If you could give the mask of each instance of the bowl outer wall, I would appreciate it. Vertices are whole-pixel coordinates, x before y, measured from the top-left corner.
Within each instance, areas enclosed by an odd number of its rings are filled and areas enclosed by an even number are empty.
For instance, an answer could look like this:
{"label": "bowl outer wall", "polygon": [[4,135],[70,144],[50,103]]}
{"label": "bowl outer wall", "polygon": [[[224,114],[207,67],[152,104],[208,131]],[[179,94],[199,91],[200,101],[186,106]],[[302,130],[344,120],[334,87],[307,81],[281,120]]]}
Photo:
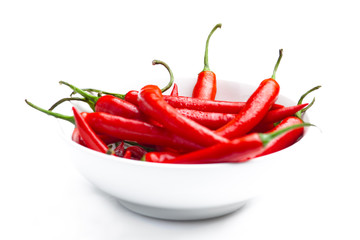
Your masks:
{"label": "bowl outer wall", "polygon": [[[83,147],[71,141],[71,134],[73,127],[59,120],[60,128],[60,134],[69,145],[69,153],[79,171],[92,183],[101,190],[119,199],[139,204],[163,208],[191,209],[221,206],[248,200],[260,193],[265,189],[271,187],[273,176],[279,174],[279,168],[284,159],[291,158],[290,156],[296,147],[306,140],[307,135],[298,143],[280,152],[254,159],[245,163],[200,164],[196,165],[186,164],[160,164],[136,161],[105,155]],[[235,82],[218,80],[218,90],[217,100],[230,100],[245,101],[257,87]],[[179,94],[187,96],[191,95],[192,83],[193,79],[179,80]],[[283,96],[280,91],[278,103],[288,105],[295,105],[296,101]],[[305,135],[309,133],[308,128]]]}

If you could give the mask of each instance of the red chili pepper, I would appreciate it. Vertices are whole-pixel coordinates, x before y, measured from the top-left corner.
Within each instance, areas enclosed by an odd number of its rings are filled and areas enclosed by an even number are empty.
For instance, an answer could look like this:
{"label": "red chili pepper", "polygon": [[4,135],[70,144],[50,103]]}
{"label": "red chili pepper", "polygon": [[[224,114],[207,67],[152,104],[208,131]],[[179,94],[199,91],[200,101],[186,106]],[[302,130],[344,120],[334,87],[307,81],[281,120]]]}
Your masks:
{"label": "red chili pepper", "polygon": [[175,157],[165,155],[161,157],[157,158],[148,158],[147,159],[145,155],[145,160],[162,163],[191,164],[215,163],[234,162],[244,162],[249,160],[259,155],[270,142],[277,137],[287,132],[297,128],[306,126],[310,126],[312,124],[303,124],[293,125],[282,129],[272,133],[267,134],[259,133],[255,133],[249,134],[239,138],[234,139],[226,143],[221,143],[196,151],[185,154]]}
{"label": "red chili pepper", "polygon": [[[188,109],[175,109],[183,115],[211,129],[217,129],[223,126],[229,122],[236,117],[236,114],[225,113],[211,112],[206,112]],[[280,121],[286,117],[290,116],[294,114],[308,105],[309,104],[302,104],[293,106],[285,107],[269,111],[265,116],[261,122],[254,128],[261,129],[269,123],[273,124]]]}
{"label": "red chili pepper", "polygon": [[168,159],[172,159],[177,157],[179,154],[171,152],[149,152],[145,154],[142,159],[143,161],[152,162],[159,162],[159,163],[167,161]]}
{"label": "red chili pepper", "polygon": [[97,100],[95,106],[95,111],[98,112],[104,112],[115,115],[121,116],[126,118],[135,119],[143,119],[144,116],[142,115],[137,106],[129,102],[113,96],[109,95],[104,95]]}
{"label": "red chili pepper", "polygon": [[[279,138],[274,139],[268,144],[266,148],[259,156],[261,156],[269,154],[283,149],[293,144],[299,140],[302,136],[304,132],[304,128],[303,127],[301,128],[295,129],[284,134],[284,135],[277,137]],[[284,128],[290,126],[303,123],[303,122],[300,118],[293,116],[291,116],[286,118],[279,124],[270,131],[267,132],[269,133],[274,132]]]}
{"label": "red chili pepper", "polygon": [[[176,97],[167,95],[163,95],[165,101],[170,105],[175,108],[180,108],[196,110],[205,112],[209,112],[228,113],[237,114],[243,109],[247,102],[225,101],[213,100],[199,99],[190,97],[182,96],[178,96]],[[273,104],[271,110],[279,109],[285,106],[278,104]]]}
{"label": "red chili pepper", "polygon": [[86,147],[86,145],[83,139],[81,138],[78,128],[75,127],[72,134],[72,140],[77,143],[81,145]]}
{"label": "red chili pepper", "polygon": [[135,90],[132,90],[128,92],[125,95],[124,100],[125,100],[137,106],[138,105],[138,101],[137,100],[139,91]]}
{"label": "red chili pepper", "polygon": [[[230,113],[235,114],[239,113],[244,106],[245,106],[246,102],[226,101],[212,100],[193,98],[194,97],[179,96],[163,95],[164,100],[169,104],[175,108],[188,109],[196,110],[200,111],[209,112]],[[138,94],[139,92],[135,90],[131,90],[126,94],[124,99],[129,102],[133,104],[138,106]],[[278,104],[273,104],[271,110],[279,109],[285,106]]]}
{"label": "red chili pepper", "polygon": [[216,95],[217,88],[216,80],[216,76],[214,72],[210,71],[208,60],[208,47],[210,38],[217,28],[221,28],[222,24],[217,24],[212,30],[209,35],[207,39],[206,44],[204,59],[204,67],[203,71],[199,73],[197,81],[193,90],[192,97],[197,98],[214,100]]}
{"label": "red chili pepper", "polygon": [[131,159],[132,155],[131,151],[125,150],[125,154],[124,154],[123,158]]}
{"label": "red chili pepper", "polygon": [[85,119],[95,132],[101,133],[115,137],[119,139],[134,141],[143,144],[159,145],[176,149],[180,151],[186,151],[195,150],[201,148],[201,145],[192,142],[174,134],[164,129],[139,120],[127,119],[122,117],[100,112],[88,113]]}
{"label": "red chili pepper", "polygon": [[147,152],[146,150],[139,146],[130,146],[126,148],[126,152],[127,151],[131,152],[131,158],[133,159],[140,160]]}
{"label": "red chili pepper", "polygon": [[206,112],[189,109],[179,109],[177,108],[176,110],[183,115],[188,118],[210,129],[214,130],[219,128],[223,126],[234,118],[235,118],[236,114],[224,113],[210,112]]}
{"label": "red chili pepper", "polygon": [[297,112],[303,109],[307,106],[308,106],[308,102],[304,104],[299,104],[294,106],[286,107],[280,109],[274,110],[269,111],[261,121],[261,122],[256,125],[251,131],[254,132],[265,132],[273,128],[274,127],[274,123],[276,123],[288,117],[293,115]]}
{"label": "red chili pepper", "polygon": [[157,86],[153,85],[147,85],[141,89],[138,97],[139,107],[142,112],[149,117],[153,119],[161,124],[167,129],[177,135],[189,140],[202,146],[209,146],[221,142],[228,142],[227,139],[219,136],[209,129],[189,119],[182,115],[174,108],[168,104],[166,102],[163,98],[160,90]]}
{"label": "red chili pepper", "polygon": [[176,83],[174,83],[172,91],[170,95],[171,96],[178,96],[178,87]]}
{"label": "red chili pepper", "polygon": [[[299,129],[294,129],[276,138],[269,142],[265,149],[259,156],[263,156],[283,149],[290,146],[299,140],[303,136],[304,132],[304,128],[297,128]],[[302,116],[315,102],[315,97],[312,102],[308,106],[308,107],[303,109],[299,111],[295,114],[297,116],[291,116],[286,118],[282,121],[275,127],[266,133],[272,133],[281,129],[294,125],[298,124],[303,123]],[[305,97],[311,92],[321,87],[322,86],[316,86],[301,96],[298,103],[300,105]]]}
{"label": "red chili pepper", "polygon": [[100,139],[88,124],[78,110],[74,107],[72,107],[72,108],[74,115],[76,126],[76,127],[79,131],[79,133],[81,137],[85,143],[87,147],[99,152],[106,153],[108,152],[108,148],[106,144]]}
{"label": "red chili pepper", "polygon": [[279,64],[282,57],[282,48],[279,52],[279,57],[277,62],[275,66],[273,74],[271,78],[263,80],[259,86],[256,90],[250,97],[247,102],[245,106],[235,118],[224,126],[215,131],[216,133],[221,136],[231,139],[239,137],[247,133],[261,121],[270,109],[276,100],[278,96],[280,88],[279,84],[275,81],[275,74]]}

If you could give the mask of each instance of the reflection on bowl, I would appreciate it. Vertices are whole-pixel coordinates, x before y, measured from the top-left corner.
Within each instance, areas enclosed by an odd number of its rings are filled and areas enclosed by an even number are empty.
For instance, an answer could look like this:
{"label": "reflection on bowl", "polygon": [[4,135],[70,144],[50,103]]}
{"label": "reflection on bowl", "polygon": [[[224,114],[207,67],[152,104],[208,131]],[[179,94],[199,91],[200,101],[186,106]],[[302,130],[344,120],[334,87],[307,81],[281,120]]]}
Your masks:
{"label": "reflection on bowl", "polygon": [[[286,158],[295,162],[301,158],[301,154],[290,157],[295,148],[307,141],[311,129],[307,129],[301,141],[288,148],[276,153],[254,159],[244,163],[199,164],[195,165],[185,164],[163,164],[137,161],[106,155],[86,148],[71,141],[72,125],[59,120],[61,135],[69,146],[69,152],[79,171],[92,183],[104,192],[117,198],[122,205],[135,212],[151,217],[175,220],[188,220],[203,219],[220,216],[233,212],[241,207],[252,198],[262,192],[263,189],[271,186],[271,180],[274,174],[279,174],[279,160]],[[218,100],[230,100],[245,101],[257,87],[228,81],[218,81]],[[181,95],[190,95],[192,81],[182,80],[178,83]],[[286,105],[295,105],[296,102],[280,94],[277,102]]]}

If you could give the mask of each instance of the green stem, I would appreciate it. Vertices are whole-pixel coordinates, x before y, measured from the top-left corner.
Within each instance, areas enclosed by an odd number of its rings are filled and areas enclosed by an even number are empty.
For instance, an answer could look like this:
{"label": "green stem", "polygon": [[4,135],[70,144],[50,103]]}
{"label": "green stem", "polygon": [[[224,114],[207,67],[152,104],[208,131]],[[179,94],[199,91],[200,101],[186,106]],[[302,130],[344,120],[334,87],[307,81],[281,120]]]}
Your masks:
{"label": "green stem", "polygon": [[279,130],[272,133],[265,134],[263,133],[259,133],[259,136],[262,142],[264,147],[271,141],[275,138],[291,130],[303,127],[310,126],[314,126],[313,124],[307,123],[303,123],[301,124],[297,124],[290,126],[287,127]]}
{"label": "green stem", "polygon": [[97,97],[93,95],[92,95],[85,91],[81,89],[76,87],[73,85],[63,81],[58,82],[61,84],[63,84],[71,88],[72,90],[81,95],[86,99],[90,101],[95,104],[99,97]]}
{"label": "green stem", "polygon": [[74,124],[75,124],[75,121],[73,116],[64,115],[62,114],[53,112],[39,107],[33,104],[25,99],[25,101],[27,104],[35,109],[40,111],[51,116],[61,119],[65,120]]}
{"label": "green stem", "polygon": [[[305,108],[301,110],[296,113],[295,112],[295,116],[296,116],[301,119],[303,114],[314,104],[315,100],[315,98],[313,98],[312,102]],[[320,88],[322,86],[318,85],[320,86],[317,86],[311,89],[305,93],[301,96],[298,102],[298,106],[299,105],[303,103],[303,99],[310,93]]]}
{"label": "green stem", "polygon": [[52,111],[53,111],[56,107],[64,102],[69,101],[80,101],[87,102],[86,99],[80,98],[71,97],[69,98],[65,98],[61,99],[55,103],[47,110]]}
{"label": "green stem", "polygon": [[152,63],[154,65],[160,64],[164,66],[168,71],[170,75],[170,80],[168,84],[163,88],[162,87],[161,92],[164,92],[169,89],[172,85],[174,81],[174,77],[172,72],[170,68],[165,62],[158,60],[153,60]]}
{"label": "green stem", "polygon": [[92,109],[94,110],[95,105],[99,97],[97,97],[88,93],[88,92],[82,90],[82,89],[75,87],[75,86],[63,81],[58,82],[61,84],[63,84],[69,87],[74,91],[82,96],[87,100],[88,100],[87,102]]}
{"label": "green stem", "polygon": [[275,76],[279,65],[282,58],[283,53],[283,49],[280,49],[279,52],[279,56],[274,68],[272,77],[270,78],[275,79]]}
{"label": "green stem", "polygon": [[82,91],[91,92],[95,92],[101,94],[111,95],[117,97],[121,99],[124,99],[125,97],[125,95],[123,94],[114,93],[101,90],[90,88],[81,89],[84,90]]}
{"label": "green stem", "polygon": [[220,23],[216,25],[212,30],[208,36],[206,43],[204,59],[204,67],[203,71],[210,71],[208,60],[208,50],[209,42],[210,38],[217,28],[221,28],[222,24],[220,24]]}

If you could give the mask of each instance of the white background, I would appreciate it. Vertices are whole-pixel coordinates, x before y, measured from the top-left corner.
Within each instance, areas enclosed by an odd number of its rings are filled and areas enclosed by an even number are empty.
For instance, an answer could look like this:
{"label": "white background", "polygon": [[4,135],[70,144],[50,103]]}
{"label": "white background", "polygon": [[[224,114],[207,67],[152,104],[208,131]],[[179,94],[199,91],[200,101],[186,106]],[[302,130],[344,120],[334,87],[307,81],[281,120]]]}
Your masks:
{"label": "white background", "polygon": [[[360,207],[359,186],[360,180],[358,87],[360,62],[359,11],[355,1],[199,1],[38,1],[15,1],[0,2],[1,157],[0,164],[0,239],[65,239],[69,240],[164,239],[360,239]],[[302,93],[316,85],[323,85],[315,94],[317,102],[309,112],[312,121],[322,132],[302,159],[297,158],[297,152],[291,160],[298,163],[299,170],[270,191],[266,192],[239,211],[224,217],[204,221],[174,222],[146,218],[128,211],[118,204],[116,200],[97,191],[77,172],[69,158],[63,142],[58,135],[55,120],[30,108],[23,102],[26,98],[40,106],[47,107],[70,92],[67,88],[58,84],[59,80],[68,81],[80,87],[93,87],[124,93],[128,90],[138,88],[147,83],[165,84],[168,74],[163,68],[150,65],[153,59],[163,60],[170,65],[176,78],[195,77],[202,70],[205,40],[209,32],[218,22],[224,25],[212,35],[209,52],[210,68],[216,73],[218,78],[255,84],[270,76],[280,48],[284,48],[284,55],[276,77],[281,86],[281,93],[297,100]]]}

